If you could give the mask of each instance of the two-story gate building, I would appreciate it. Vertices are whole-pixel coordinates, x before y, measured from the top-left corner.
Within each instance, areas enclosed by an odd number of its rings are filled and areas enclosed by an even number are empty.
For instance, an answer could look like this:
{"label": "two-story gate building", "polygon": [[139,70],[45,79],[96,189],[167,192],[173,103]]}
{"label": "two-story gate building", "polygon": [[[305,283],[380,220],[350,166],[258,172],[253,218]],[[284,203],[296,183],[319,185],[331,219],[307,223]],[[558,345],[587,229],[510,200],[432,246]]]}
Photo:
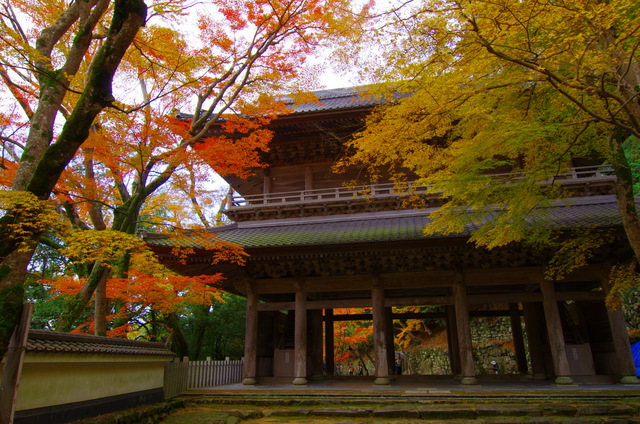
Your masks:
{"label": "two-story gate building", "polygon": [[[146,240],[169,267],[182,274],[195,275],[223,271],[226,277],[225,289],[247,297],[244,384],[254,384],[263,377],[280,377],[297,385],[333,372],[333,325],[335,308],[371,308],[376,384],[388,384],[394,369],[393,319],[408,318],[394,314],[392,307],[412,305],[442,305],[441,318],[446,321],[451,371],[465,384],[477,383],[469,323],[474,316],[510,316],[515,350],[520,374],[555,379],[556,383],[570,383],[578,376],[609,376],[623,382],[637,382],[624,320],[620,310],[608,311],[604,303],[611,263],[631,255],[622,229],[614,194],[615,177],[608,167],[583,166],[557,178],[572,192],[572,199],[559,199],[547,211],[558,231],[583,227],[612,227],[616,235],[611,244],[599,250],[591,262],[561,281],[549,281],[544,278],[544,266],[552,253],[517,244],[488,250],[467,243],[472,226],[460,234],[423,236],[430,211],[437,209],[443,200],[425,195],[425,189],[408,183],[402,187],[389,183],[346,187],[343,182],[358,179],[358,174],[336,175],[330,169],[344,151],[344,142],[363,125],[363,119],[378,102],[375,98],[360,95],[357,89],[318,91],[319,102],[293,106],[294,113],[276,119],[271,126],[276,134],[263,158],[268,167],[255,170],[255,175],[246,179],[226,178],[236,192],[225,213],[236,222],[212,230],[219,238],[242,245],[250,255],[245,267],[211,265],[211,254],[197,246],[185,265],[171,254],[172,242],[162,235],[147,234]],[[404,206],[407,198],[423,202],[420,209]]]}

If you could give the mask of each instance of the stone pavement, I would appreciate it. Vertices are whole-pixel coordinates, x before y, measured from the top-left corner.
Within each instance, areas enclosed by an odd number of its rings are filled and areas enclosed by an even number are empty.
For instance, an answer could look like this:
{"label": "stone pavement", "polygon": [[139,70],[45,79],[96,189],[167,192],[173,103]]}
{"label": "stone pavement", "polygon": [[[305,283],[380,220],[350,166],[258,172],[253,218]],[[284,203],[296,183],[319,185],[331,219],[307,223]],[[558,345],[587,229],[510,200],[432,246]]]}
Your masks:
{"label": "stone pavement", "polygon": [[211,394],[223,392],[265,393],[276,392],[312,393],[317,392],[346,392],[368,394],[402,393],[408,395],[488,395],[539,394],[543,392],[550,394],[567,394],[571,393],[588,395],[598,391],[610,393],[618,393],[633,396],[640,396],[640,384],[625,384],[613,383],[603,380],[587,380],[581,381],[577,377],[574,384],[564,385],[555,384],[552,380],[536,380],[527,377],[515,378],[504,378],[480,377],[478,385],[463,385],[458,381],[452,378],[447,378],[415,376],[396,376],[389,385],[375,385],[372,377],[357,377],[334,377],[320,381],[310,381],[305,385],[294,385],[285,380],[263,379],[256,385],[250,385],[234,384],[196,389],[190,389],[188,394]]}
{"label": "stone pavement", "polygon": [[479,385],[463,385],[451,378],[425,378],[410,376],[400,376],[386,386],[374,385],[373,378],[359,377],[344,377],[321,381],[311,381],[306,385],[300,386],[268,379],[253,387],[238,384],[190,390],[182,398],[192,405],[205,406],[228,414],[226,423],[268,423],[285,421],[331,423],[409,423],[417,421],[458,424],[609,424],[640,424],[640,384],[613,384],[605,382],[580,382],[569,385],[557,385],[550,381],[540,381],[526,378],[512,379],[480,379]]}
{"label": "stone pavement", "polygon": [[237,424],[244,421],[251,423],[294,421],[298,422],[345,423],[411,423],[419,421],[435,422],[445,424],[592,424],[638,424],[638,404],[611,401],[606,403],[573,402],[569,403],[546,400],[532,403],[484,403],[475,401],[460,403],[435,403],[410,402],[368,403],[352,405],[348,403],[326,404],[309,403],[301,404],[270,405],[247,403],[233,407],[228,404],[220,404],[217,400],[203,397],[191,401],[192,410],[187,409],[181,413],[182,417],[178,420],[166,419],[165,423],[184,422],[184,416],[194,412],[190,421],[196,422],[195,417],[216,415],[220,423]]}

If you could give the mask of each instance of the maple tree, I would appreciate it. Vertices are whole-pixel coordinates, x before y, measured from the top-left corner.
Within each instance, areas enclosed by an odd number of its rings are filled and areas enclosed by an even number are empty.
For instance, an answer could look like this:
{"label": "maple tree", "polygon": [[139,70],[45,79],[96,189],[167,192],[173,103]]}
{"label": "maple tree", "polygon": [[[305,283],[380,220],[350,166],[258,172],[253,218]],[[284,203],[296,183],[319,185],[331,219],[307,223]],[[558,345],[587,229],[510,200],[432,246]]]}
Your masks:
{"label": "maple tree", "polygon": [[[365,363],[365,359],[372,363],[371,353],[373,349],[373,325],[372,321],[361,321],[342,320],[334,322],[334,359],[337,365],[348,365],[342,371],[348,372],[349,366],[355,362],[358,362],[364,373],[368,375],[369,371]],[[334,312],[339,315],[355,314],[371,311],[366,308],[362,309],[358,308],[346,308],[344,309],[335,309]]]}
{"label": "maple tree", "polygon": [[[96,233],[111,231],[134,235],[146,202],[176,175],[195,204],[192,188],[198,185],[195,176],[203,173],[203,162],[222,172],[242,174],[244,168],[255,165],[259,149],[265,149],[270,135],[260,127],[283,108],[261,95],[295,89],[294,79],[304,70],[305,57],[329,37],[353,30],[362,15],[353,13],[346,0],[237,1],[215,2],[198,17],[197,30],[199,41],[189,41],[171,26],[185,17],[190,5],[178,0],[151,3],[149,10],[142,0],[99,0],[78,3],[52,0],[36,10],[30,2],[17,1],[3,5],[0,68],[4,91],[14,103],[1,117],[7,124],[3,139],[14,162],[5,166],[1,183],[15,191],[26,191],[43,203],[51,197],[68,218],[66,232],[71,237],[101,238]],[[8,206],[0,224],[2,234],[0,280],[0,353],[4,349],[17,320],[23,296],[24,272],[45,227],[27,226],[26,233],[15,236],[10,223],[21,220],[21,211]],[[121,246],[118,258],[75,258],[86,279],[83,288],[67,303],[59,328],[69,329],[109,269],[118,278],[125,278],[135,251]],[[194,113],[189,119],[176,120],[170,111],[186,107]],[[233,135],[214,134],[223,117],[222,130]],[[115,80],[120,90],[114,94],[111,87]],[[109,251],[106,243],[97,252]],[[241,118],[252,114],[256,119]]]}
{"label": "maple tree", "polygon": [[[12,7],[29,6],[20,2],[6,3],[3,7],[2,22],[2,56],[0,73],[5,87],[11,92],[25,119],[21,119],[8,128],[17,135],[3,140],[18,139],[15,144],[23,148],[11,187],[14,191],[26,191],[42,201],[48,198],[60,174],[86,137],[95,117],[112,101],[111,82],[122,58],[146,17],[146,5],[140,0],[116,1],[110,13],[105,13],[112,2],[103,1],[57,3],[50,9],[41,8],[45,15],[55,19],[47,22],[47,17],[39,15],[42,30],[38,35],[24,29]],[[20,314],[26,270],[42,228],[33,228],[21,238],[13,237],[11,223],[21,220],[19,209],[9,208],[0,221],[1,244],[0,250],[0,354],[4,355],[9,338]],[[61,107],[70,87],[75,90],[80,76],[84,76],[77,100],[71,107]],[[52,144],[56,117],[60,111],[66,115],[65,123]],[[91,47],[96,54],[90,64],[84,60]],[[59,54],[57,47],[64,39],[66,54]],[[99,47],[92,43],[95,34],[102,39]],[[22,127],[28,127],[23,135],[18,131]],[[78,73],[84,63],[83,73]],[[29,43],[35,40],[35,48]]]}
{"label": "maple tree", "polygon": [[[405,350],[413,349],[417,346],[430,345],[432,337],[442,331],[446,326],[442,319],[436,319],[408,318],[409,319],[395,320],[395,324],[399,330],[395,335],[395,344]],[[437,312],[442,308],[430,306],[408,306],[406,307],[394,307],[394,312],[399,314],[408,313]]]}
{"label": "maple tree", "polygon": [[[635,205],[632,186],[633,178],[623,144],[637,145],[640,128],[640,66],[638,62],[640,18],[635,0],[622,0],[617,2],[509,0],[499,2],[458,0],[446,1],[416,0],[403,3],[391,13],[380,15],[384,23],[378,27],[376,48],[384,54],[384,66],[369,65],[368,73],[383,81],[393,81],[375,89],[395,100],[372,113],[365,130],[356,136],[352,144],[356,151],[348,162],[369,166],[374,180],[383,169],[399,182],[412,174],[433,193],[439,193],[449,201],[432,215],[426,234],[458,232],[471,222],[476,226],[471,241],[490,248],[518,241],[546,244],[554,240],[543,206],[562,195],[562,187],[553,181],[569,170],[572,160],[605,160],[614,167],[619,210],[626,235],[638,261],[640,257],[640,221]],[[572,250],[581,254],[593,247],[593,236],[579,249]],[[510,173],[499,180],[489,174],[498,172]],[[584,257],[579,255],[573,259],[576,267]],[[535,214],[539,225],[531,226]]]}

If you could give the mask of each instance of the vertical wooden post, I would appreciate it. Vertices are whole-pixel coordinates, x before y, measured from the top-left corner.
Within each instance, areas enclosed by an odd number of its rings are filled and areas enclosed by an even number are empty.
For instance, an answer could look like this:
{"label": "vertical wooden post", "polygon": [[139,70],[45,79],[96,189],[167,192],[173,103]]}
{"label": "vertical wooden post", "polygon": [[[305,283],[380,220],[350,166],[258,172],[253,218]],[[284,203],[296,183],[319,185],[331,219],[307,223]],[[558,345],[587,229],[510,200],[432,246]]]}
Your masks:
{"label": "vertical wooden post", "polygon": [[478,383],[476,376],[473,358],[473,349],[471,335],[466,287],[464,284],[463,274],[461,272],[456,274],[453,285],[453,289],[458,340],[461,364],[462,378],[461,383],[469,385]]}
{"label": "vertical wooden post", "polygon": [[387,358],[388,374],[391,375],[395,374],[395,341],[393,327],[393,315],[391,307],[385,307],[385,337],[386,335],[385,343],[387,350]]}
{"label": "vertical wooden post", "polygon": [[257,354],[257,346],[258,328],[257,323],[258,313],[257,309],[258,297],[254,290],[248,290],[247,295],[246,320],[244,361],[243,374],[243,379],[242,384],[247,385],[256,385]]}
{"label": "vertical wooden post", "polygon": [[[629,338],[626,327],[626,323],[620,306],[614,310],[607,308],[607,312],[613,341],[614,349],[616,353],[617,361],[616,361],[618,373],[620,376],[620,383],[627,384],[638,384],[640,381],[636,376],[636,368],[631,350]],[[608,271],[601,279],[601,284],[605,293],[608,294],[610,290]]]}
{"label": "vertical wooden post", "polygon": [[263,172],[264,178],[263,183],[264,181],[263,188],[263,193],[265,196],[272,192],[272,180],[271,171],[269,168],[265,168]]}
{"label": "vertical wooden post", "polygon": [[543,320],[537,311],[539,303],[528,302],[523,304],[523,311],[531,364],[531,369],[534,380],[542,380],[546,379],[546,372],[544,364],[544,355],[542,349],[542,339],[540,329]]}
{"label": "vertical wooden post", "polygon": [[385,328],[384,289],[377,283],[372,289],[373,334],[373,338],[375,361],[375,376],[376,374],[375,384],[382,385],[390,384],[388,369],[386,341]]}
{"label": "vertical wooden post", "polygon": [[293,384],[298,385],[303,385],[307,384],[307,321],[306,294],[303,290],[298,290],[295,294],[295,327],[294,356],[294,377]]}
{"label": "vertical wooden post", "polygon": [[305,169],[305,191],[309,191],[313,189],[313,174],[311,166],[307,166]]}
{"label": "vertical wooden post", "polygon": [[333,309],[325,309],[325,367],[327,375],[334,375],[335,371],[334,346],[334,330]]}
{"label": "vertical wooden post", "polygon": [[312,348],[312,366],[311,379],[315,381],[323,380],[323,355],[322,310],[320,309],[310,311],[311,323],[311,332],[312,340],[311,344]]}
{"label": "vertical wooden post", "polygon": [[460,354],[456,321],[455,308],[451,305],[446,305],[447,320],[446,324],[447,328],[447,333],[448,349],[451,372],[454,377],[461,376],[462,374],[460,362]]}
{"label": "vertical wooden post", "polygon": [[517,303],[509,303],[510,320],[515,352],[518,372],[522,374],[527,374],[528,370],[524,340],[521,323],[521,317],[520,310]]}
{"label": "vertical wooden post", "polygon": [[15,329],[9,342],[8,348],[4,360],[3,373],[0,385],[0,424],[11,424],[14,418],[20,378],[31,319],[33,303],[25,303],[22,308],[19,322]]}
{"label": "vertical wooden post", "polygon": [[566,349],[561,321],[559,311],[557,298],[553,281],[543,280],[540,285],[543,297],[543,304],[551,353],[554,365],[555,381],[556,384],[572,384],[573,380],[570,376],[570,370],[568,360],[566,354]]}

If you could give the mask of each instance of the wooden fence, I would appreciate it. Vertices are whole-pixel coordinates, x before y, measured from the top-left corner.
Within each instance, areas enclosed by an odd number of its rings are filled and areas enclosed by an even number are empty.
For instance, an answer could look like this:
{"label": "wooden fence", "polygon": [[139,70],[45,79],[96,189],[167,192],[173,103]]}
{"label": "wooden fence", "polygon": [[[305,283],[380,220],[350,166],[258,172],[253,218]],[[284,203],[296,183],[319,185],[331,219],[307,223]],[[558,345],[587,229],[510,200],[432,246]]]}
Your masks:
{"label": "wooden fence", "polygon": [[238,383],[242,381],[243,365],[243,360],[236,360],[212,361],[209,357],[204,361],[190,361],[186,357],[182,362],[178,357],[172,362],[167,364],[165,368],[164,389],[166,399],[179,395],[192,388],[198,388],[215,386]]}

